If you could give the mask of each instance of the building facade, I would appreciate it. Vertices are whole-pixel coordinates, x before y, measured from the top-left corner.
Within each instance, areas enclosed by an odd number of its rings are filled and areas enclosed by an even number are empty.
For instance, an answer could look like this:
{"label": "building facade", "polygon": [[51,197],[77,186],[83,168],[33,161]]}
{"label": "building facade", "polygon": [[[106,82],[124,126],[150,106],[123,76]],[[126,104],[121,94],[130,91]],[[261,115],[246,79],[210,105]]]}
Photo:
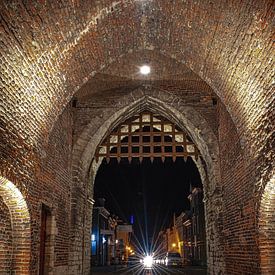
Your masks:
{"label": "building facade", "polygon": [[192,232],[192,224],[191,215],[190,211],[185,211],[184,214],[182,223],[183,229],[183,237],[182,235],[183,241],[183,259],[184,263],[188,265],[193,263],[191,262],[192,254]]}
{"label": "building facade", "polygon": [[116,216],[110,214],[110,213],[105,207],[105,198],[101,198],[96,200],[96,205],[93,209],[93,218],[91,240],[91,264],[98,266],[104,266],[114,264],[122,264],[126,262],[128,258],[129,254],[132,249],[130,247],[130,243],[132,231],[132,225],[126,224]]}
{"label": "building facade", "polygon": [[124,223],[118,223],[117,227],[116,228],[116,260],[119,264],[123,264],[127,262],[128,258],[128,256],[132,253],[133,249],[131,246],[131,236],[133,231],[132,226],[132,225]]}
{"label": "building facade", "polygon": [[205,218],[204,212],[203,193],[202,188],[192,188],[190,194],[188,198],[190,202],[190,210],[183,211],[180,215],[174,218],[172,226],[166,229],[161,232],[159,237],[162,254],[164,254],[171,251],[180,253],[183,259],[183,263],[187,265],[206,265],[207,261],[206,250]]}
{"label": "building facade", "polygon": [[93,209],[92,235],[91,236],[91,250],[92,258],[91,256],[92,265],[110,265],[113,252],[112,246],[113,247],[115,235],[115,223],[110,216],[110,214],[104,205],[105,199],[101,198],[96,201],[96,205]]}
{"label": "building facade", "polygon": [[186,252],[186,247],[185,249],[186,244],[184,240],[185,240],[184,235],[185,237],[185,228],[184,223],[186,220],[186,215],[188,215],[184,212],[182,212],[176,219],[176,224],[175,222],[176,228],[177,233],[178,231],[178,240],[179,252],[184,259],[184,255]]}
{"label": "building facade", "polygon": [[[206,265],[207,260],[206,253],[206,244],[205,221],[204,209],[203,196],[203,192],[201,188],[193,188],[191,194],[187,197],[190,201],[190,217],[192,229],[191,239],[192,243],[191,245],[192,249],[191,260],[192,264],[199,265]],[[190,235],[188,237],[190,242]],[[190,227],[188,232],[190,233]]]}

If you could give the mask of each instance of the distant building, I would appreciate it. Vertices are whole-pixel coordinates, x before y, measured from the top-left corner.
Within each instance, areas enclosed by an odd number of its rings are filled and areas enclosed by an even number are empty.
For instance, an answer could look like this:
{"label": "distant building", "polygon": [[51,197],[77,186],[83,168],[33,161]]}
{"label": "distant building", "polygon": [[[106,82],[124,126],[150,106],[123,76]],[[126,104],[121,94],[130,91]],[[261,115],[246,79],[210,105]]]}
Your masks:
{"label": "distant building", "polygon": [[183,254],[182,254],[184,261],[185,264],[192,264],[192,254],[193,256],[192,247],[192,243],[193,237],[192,226],[191,211],[185,211],[183,214],[182,220],[183,230],[182,229],[183,235],[182,234],[183,242]]}
{"label": "distant building", "polygon": [[162,258],[166,253],[168,250],[168,242],[166,232],[166,230],[163,230],[159,232],[159,235],[157,241],[157,245],[159,253],[158,252],[158,257]]}
{"label": "distant building", "polygon": [[193,265],[194,264],[202,265],[206,265],[207,260],[206,255],[206,243],[205,220],[204,209],[203,196],[203,192],[201,188],[193,188],[191,194],[187,197],[190,201],[190,216],[192,227],[192,252],[191,257]]}
{"label": "distant building", "polygon": [[167,252],[177,252],[181,253],[181,246],[179,232],[176,224],[176,220],[174,216],[173,224],[168,228],[164,230],[159,233],[158,242],[158,250],[160,255],[161,253],[160,257],[164,256]]}
{"label": "distant building", "polygon": [[184,223],[186,220],[186,215],[188,215],[184,212],[182,212],[176,219],[175,226],[176,224],[176,229],[178,236],[179,248],[179,252],[184,259],[184,255],[186,252],[185,245],[186,247],[185,241],[185,237],[184,239],[185,233],[185,228]]}
{"label": "distant building", "polygon": [[92,265],[110,265],[112,260],[115,255],[115,237],[116,219],[112,217],[104,205],[105,203],[105,199],[101,198],[96,201],[96,205],[93,209],[92,229],[91,242],[91,255]]}
{"label": "distant building", "polygon": [[183,258],[184,264],[190,265],[206,265],[207,261],[206,254],[206,242],[205,221],[204,210],[203,197],[203,193],[202,189],[198,188],[192,188],[189,196],[187,197],[190,201],[190,210],[182,212],[178,217],[174,218],[173,225],[169,228],[160,232],[159,237],[162,254],[169,251],[179,252]]}
{"label": "distant building", "polygon": [[127,262],[128,256],[133,252],[133,248],[130,246],[131,240],[131,236],[133,231],[132,226],[131,224],[122,223],[118,223],[117,227],[116,228],[116,238],[117,242],[116,247],[116,257],[118,261],[118,263],[122,263],[120,264]]}
{"label": "distant building", "polygon": [[117,263],[117,264],[126,262],[130,252],[130,237],[132,233],[132,225],[126,224],[117,217],[111,215],[109,211],[105,207],[105,198],[101,198],[96,200],[95,208],[94,206],[93,211],[92,224],[91,247],[91,259],[92,265],[100,266],[104,266]]}
{"label": "distant building", "polygon": [[168,228],[166,232],[167,232],[168,248],[168,252],[179,252],[180,254],[180,242],[179,233],[176,226],[176,219],[174,215],[173,220],[173,225],[169,228]]}

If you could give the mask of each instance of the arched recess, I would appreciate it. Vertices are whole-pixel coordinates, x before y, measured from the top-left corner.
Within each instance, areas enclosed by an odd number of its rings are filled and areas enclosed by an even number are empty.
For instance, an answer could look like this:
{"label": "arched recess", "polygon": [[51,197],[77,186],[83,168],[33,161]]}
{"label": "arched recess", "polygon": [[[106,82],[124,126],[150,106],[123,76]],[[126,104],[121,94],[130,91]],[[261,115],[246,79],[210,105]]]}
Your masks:
{"label": "arched recess", "polygon": [[[133,115],[144,110],[160,114],[186,131],[194,141],[201,153],[204,161],[198,161],[197,165],[202,177],[205,193],[206,224],[207,230],[207,238],[209,242],[208,251],[208,266],[211,273],[224,272],[224,265],[222,249],[217,250],[217,247],[221,248],[221,241],[222,237],[221,232],[218,228],[215,220],[220,213],[222,203],[221,198],[218,142],[215,135],[204,118],[192,107],[181,105],[180,99],[170,94],[157,91],[151,92],[148,96],[145,91],[138,90],[129,96],[132,100],[132,104],[122,107],[113,113],[109,113],[109,117],[100,123],[101,126],[95,130],[94,127],[94,122],[87,126],[76,142],[73,153],[73,175],[74,181],[72,189],[72,235],[73,255],[75,255],[75,251],[79,249],[79,241],[77,231],[80,226],[87,229],[86,235],[89,235],[91,226],[86,217],[91,217],[92,204],[80,203],[81,199],[92,202],[93,192],[93,183],[99,163],[95,163],[93,160],[96,148],[101,141],[114,127]],[[82,256],[87,255],[86,259],[83,259],[83,268],[86,268],[89,261],[89,244]],[[91,214],[84,214],[87,223],[84,226],[84,220],[76,217],[81,217],[82,213],[88,210]],[[84,235],[82,239],[88,239]],[[215,266],[212,264],[215,260]]]}
{"label": "arched recess", "polygon": [[[8,253],[10,258],[8,264],[6,260],[7,268],[8,269],[0,270],[0,274],[10,274],[12,272],[24,275],[25,274],[30,274],[31,245],[30,217],[28,208],[25,200],[22,194],[18,188],[14,184],[8,180],[0,176],[0,197],[3,201],[9,211],[10,217],[10,225],[11,233],[9,241],[12,242],[7,246],[10,250]],[[1,247],[7,241],[0,239]],[[1,264],[0,268],[2,268]]]}
{"label": "arched recess", "polygon": [[266,185],[261,200],[259,218],[259,246],[260,254],[261,274],[275,274],[275,176],[273,175],[270,181]]}

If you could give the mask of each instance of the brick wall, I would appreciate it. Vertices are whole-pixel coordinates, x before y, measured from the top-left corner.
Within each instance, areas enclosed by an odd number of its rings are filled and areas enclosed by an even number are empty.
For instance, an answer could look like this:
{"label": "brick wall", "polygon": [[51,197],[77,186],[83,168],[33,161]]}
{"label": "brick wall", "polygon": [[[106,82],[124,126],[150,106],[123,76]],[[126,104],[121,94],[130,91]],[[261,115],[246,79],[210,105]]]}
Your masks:
{"label": "brick wall", "polygon": [[[274,62],[272,49],[273,43],[273,21],[274,0],[261,1],[255,0],[224,2],[218,1],[144,1],[124,0],[84,1],[65,4],[59,1],[0,1],[1,22],[0,65],[1,76],[0,85],[0,174],[14,184],[26,201],[31,221],[31,256],[30,272],[36,274],[39,260],[39,228],[42,201],[51,207],[56,220],[55,253],[55,273],[65,272],[69,261],[74,267],[73,274],[81,272],[83,262],[88,256],[87,243],[83,242],[83,234],[88,241],[89,213],[91,206],[80,203],[76,211],[74,207],[77,203],[76,196],[84,202],[91,197],[92,191],[87,183],[89,166],[86,156],[82,157],[84,145],[96,147],[90,139],[98,127],[102,132],[97,135],[97,143],[113,124],[107,120],[110,114],[121,120],[126,113],[128,104],[136,101],[135,111],[139,109],[135,92],[116,105],[116,94],[142,87],[151,86],[150,94],[179,111],[173,118],[188,116],[186,122],[192,128],[198,143],[202,143],[204,136],[218,138],[222,157],[220,161],[222,175],[215,169],[214,175],[207,175],[208,186],[215,186],[209,191],[207,204],[214,202],[218,209],[209,212],[209,237],[217,228],[224,233],[214,239],[224,238],[224,247],[218,251],[210,250],[211,266],[220,265],[216,270],[223,270],[222,253],[226,255],[226,267],[233,275],[242,270],[246,273],[259,271],[259,251],[254,248],[258,241],[257,224],[262,194],[274,171],[274,138],[275,98],[272,86]],[[91,98],[92,106],[83,106],[82,115],[74,121],[74,130],[71,126],[71,116],[69,108],[62,113],[72,97],[82,86],[87,96],[98,95]],[[151,79],[147,80],[136,75],[140,62],[147,62],[154,68]],[[189,122],[197,119],[186,112],[187,105],[197,111],[209,127],[194,123],[193,128]],[[71,131],[74,131],[75,151],[80,150],[76,161],[77,167],[71,168]],[[210,157],[204,161],[208,170],[211,159],[216,168],[220,160],[211,156],[213,147],[209,141],[209,147],[200,145]],[[228,113],[222,107],[218,117],[211,103],[213,95],[222,101]],[[78,178],[80,169],[87,167],[81,173],[87,172],[84,178]],[[172,96],[158,96],[158,90],[164,91]],[[160,110],[166,110],[173,117],[168,108],[160,104]],[[74,250],[70,248],[68,234],[76,242],[70,242]],[[72,176],[77,183],[71,188]],[[94,120],[87,125],[88,116]],[[212,242],[214,247],[220,244]],[[86,251],[81,253],[83,245]]]}
{"label": "brick wall", "polygon": [[52,238],[52,244],[54,247],[51,251],[55,254],[50,256],[54,259],[52,274],[62,274],[67,271],[69,260],[69,251],[70,241],[69,237],[70,229],[70,222],[71,214],[70,210],[71,186],[71,169],[72,131],[72,116],[70,106],[68,106],[64,111],[57,121],[54,128],[53,128],[46,146],[43,150],[40,167],[37,176],[37,184],[39,185],[40,193],[38,204],[41,208],[41,203],[44,203],[51,211],[51,219],[49,222],[49,228],[47,229],[49,234],[48,238]]}
{"label": "brick wall", "polygon": [[274,235],[275,229],[275,177],[273,176],[266,186],[261,201],[259,223],[259,229],[260,233],[259,240],[260,255],[261,265],[261,274],[275,274],[275,233]]}
{"label": "brick wall", "polygon": [[[70,105],[58,119],[49,137],[44,139],[44,146],[32,151],[28,146],[24,147],[19,141],[14,148],[14,154],[2,157],[1,160],[4,164],[9,163],[10,170],[4,171],[17,185],[0,177],[0,199],[4,198],[12,217],[13,225],[13,243],[16,247],[16,253],[9,251],[10,255],[13,255],[12,264],[9,270],[20,270],[20,266],[24,266],[28,272],[19,274],[36,274],[39,266],[40,242],[41,207],[43,203],[49,207],[53,218],[49,224],[50,225],[48,238],[51,238],[51,245],[54,247],[48,251],[48,256],[51,260],[50,266],[52,274],[62,274],[67,271],[69,258],[69,248],[70,242],[69,237],[71,212],[70,212],[71,172],[70,173],[72,142],[72,125]],[[26,237],[29,247],[22,242],[21,234]],[[30,232],[24,233],[23,227]],[[10,135],[6,131],[4,137]],[[22,207],[23,201],[26,204]],[[23,251],[20,250],[21,244]]]}
{"label": "brick wall", "polygon": [[259,274],[258,254],[257,245],[257,230],[255,222],[255,214],[253,188],[255,181],[254,167],[249,165],[249,160],[241,147],[240,141],[234,125],[228,113],[222,105],[219,109],[219,134],[221,174],[223,201],[222,221],[221,224],[223,234],[224,252],[227,274],[239,274],[241,269],[242,274]]}
{"label": "brick wall", "polygon": [[10,269],[11,269],[12,259],[12,234],[11,219],[8,207],[6,205],[0,197],[0,273],[3,274],[7,274]]}

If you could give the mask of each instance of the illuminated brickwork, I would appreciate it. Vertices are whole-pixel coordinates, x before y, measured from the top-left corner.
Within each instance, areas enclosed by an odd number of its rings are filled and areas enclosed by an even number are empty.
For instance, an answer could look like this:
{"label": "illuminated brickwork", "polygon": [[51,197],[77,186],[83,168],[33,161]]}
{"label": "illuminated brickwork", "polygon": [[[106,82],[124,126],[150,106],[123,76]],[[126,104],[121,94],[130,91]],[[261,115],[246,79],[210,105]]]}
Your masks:
{"label": "illuminated brickwork", "polygon": [[10,252],[11,250],[12,252],[12,230],[11,219],[8,207],[7,206],[0,197],[0,273],[4,271],[8,270],[11,268],[12,260],[12,256]]}
{"label": "illuminated brickwork", "polygon": [[265,190],[262,196],[260,211],[259,222],[260,235],[259,242],[260,253],[261,263],[261,270],[262,274],[274,274],[275,272],[275,213],[275,178],[274,176],[266,186]]}
{"label": "illuminated brickwork", "polygon": [[[187,130],[202,154],[204,161],[197,163],[204,183],[208,250],[208,265],[210,274],[259,274],[262,263],[262,270],[268,270],[267,260],[274,246],[272,242],[266,247],[261,242],[261,229],[269,218],[268,224],[274,223],[265,212],[264,191],[274,171],[274,142],[275,100],[272,79],[274,65],[273,37],[273,12],[275,7],[273,0],[217,1],[118,0],[82,1],[77,2],[2,0],[0,4],[1,23],[0,68],[0,175],[8,179],[24,197],[29,212],[30,246],[31,255],[28,264],[21,265],[25,273],[37,274],[39,268],[41,208],[42,202],[49,207],[56,223],[51,233],[54,240],[52,274],[89,274],[89,229],[91,225],[90,214],[92,210],[92,180],[95,176],[97,163],[91,164],[95,149],[102,139],[115,125],[143,109],[159,113]],[[5,200],[5,192],[0,194],[1,212],[1,222],[0,235],[7,240],[4,245],[8,249],[11,220],[6,210],[11,207]],[[150,64],[152,73],[148,76],[139,75],[139,65]],[[11,261],[5,252],[5,266]]]}
{"label": "illuminated brickwork", "polygon": [[20,274],[29,274],[31,254],[31,241],[30,218],[29,211],[25,200],[22,194],[13,183],[1,177],[0,178],[0,190],[1,206],[1,241],[0,243],[1,257],[0,272],[4,274],[10,274],[5,272],[14,270]]}

